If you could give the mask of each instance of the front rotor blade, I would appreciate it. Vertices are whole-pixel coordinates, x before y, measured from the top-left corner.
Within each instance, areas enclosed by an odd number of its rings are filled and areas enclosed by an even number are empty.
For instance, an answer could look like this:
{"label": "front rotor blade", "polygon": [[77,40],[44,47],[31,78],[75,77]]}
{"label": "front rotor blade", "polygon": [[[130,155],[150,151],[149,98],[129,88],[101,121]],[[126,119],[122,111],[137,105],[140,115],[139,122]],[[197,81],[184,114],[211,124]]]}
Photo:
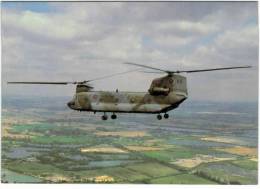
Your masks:
{"label": "front rotor blade", "polygon": [[252,67],[250,66],[241,66],[237,67],[225,67],[219,68],[207,69],[193,70],[179,71],[174,72],[177,73],[185,73],[183,72],[188,73],[200,72],[215,71],[222,70],[235,69],[250,68]]}
{"label": "front rotor blade", "polygon": [[45,84],[52,85],[50,84],[57,85],[61,85],[74,84],[74,82],[6,82],[9,84]]}
{"label": "front rotor blade", "polygon": [[121,72],[117,73],[104,76],[100,77],[85,81],[85,82],[89,82],[103,79],[113,77],[119,75],[121,75],[132,72],[138,71],[141,69],[133,69],[135,70],[130,70],[123,72]]}

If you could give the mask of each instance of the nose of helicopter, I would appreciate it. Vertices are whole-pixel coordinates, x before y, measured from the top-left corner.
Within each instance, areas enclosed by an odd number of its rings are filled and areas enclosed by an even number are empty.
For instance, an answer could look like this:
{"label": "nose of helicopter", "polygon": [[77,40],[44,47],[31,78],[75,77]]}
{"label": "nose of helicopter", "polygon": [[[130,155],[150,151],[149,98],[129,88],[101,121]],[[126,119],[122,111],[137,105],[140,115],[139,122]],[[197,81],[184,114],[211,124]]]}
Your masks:
{"label": "nose of helicopter", "polygon": [[72,109],[74,109],[75,103],[74,101],[71,101],[67,103],[67,106]]}

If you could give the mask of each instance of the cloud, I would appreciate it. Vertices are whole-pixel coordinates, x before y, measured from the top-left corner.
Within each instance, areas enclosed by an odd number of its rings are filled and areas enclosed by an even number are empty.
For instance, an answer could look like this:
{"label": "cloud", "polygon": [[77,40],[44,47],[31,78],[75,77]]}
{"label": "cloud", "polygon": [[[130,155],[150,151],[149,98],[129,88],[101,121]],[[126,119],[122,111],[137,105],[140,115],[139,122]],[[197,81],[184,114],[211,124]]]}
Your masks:
{"label": "cloud", "polygon": [[224,66],[251,65],[258,66],[258,30],[257,26],[250,26],[239,29],[241,30],[227,30],[216,36],[213,41],[209,44],[203,45],[196,49],[188,61],[197,62],[200,67],[201,65],[198,63],[201,62],[205,65],[209,65],[210,66],[215,65]]}
{"label": "cloud", "polygon": [[[131,2],[88,2],[51,2],[46,4],[43,12],[39,6],[35,9],[18,6],[14,8],[16,3],[12,2],[12,8],[3,6],[2,13],[2,56],[3,64],[2,81],[13,80],[51,80],[55,81],[84,80],[131,69],[128,65],[121,64],[122,62],[131,61],[172,70],[207,68],[225,66],[249,65],[258,66],[258,34],[257,3],[253,2],[165,2],[148,3],[142,2],[137,3]],[[237,70],[218,73],[206,73],[194,75],[188,75],[191,99],[211,99],[212,91],[222,91],[221,100],[233,99],[243,101],[246,95],[238,95],[242,87],[248,91],[251,99],[257,100],[257,83],[258,71]],[[94,83],[97,90],[113,90],[117,89],[132,91],[143,91],[147,89],[152,79],[158,76],[140,73],[131,73],[131,74],[100,81]],[[27,86],[25,91],[29,94],[34,94],[35,87],[45,95],[71,94],[73,87],[57,88],[59,89],[45,87]],[[19,92],[24,93],[23,87],[8,87],[4,84],[2,93],[11,94]],[[238,82],[244,85],[236,88]],[[232,90],[225,94],[228,88]],[[207,81],[203,85],[200,81]],[[201,87],[198,91],[198,82]]]}

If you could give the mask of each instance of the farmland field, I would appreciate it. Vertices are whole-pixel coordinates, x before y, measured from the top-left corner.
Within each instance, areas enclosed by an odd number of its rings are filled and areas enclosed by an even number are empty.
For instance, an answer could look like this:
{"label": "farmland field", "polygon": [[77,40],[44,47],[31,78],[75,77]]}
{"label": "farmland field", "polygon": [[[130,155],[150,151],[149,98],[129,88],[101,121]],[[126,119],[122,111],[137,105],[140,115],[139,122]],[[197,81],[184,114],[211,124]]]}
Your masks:
{"label": "farmland field", "polygon": [[170,119],[158,121],[154,115],[138,114],[118,114],[118,120],[100,121],[101,114],[95,114],[83,112],[73,112],[66,107],[67,97],[48,99],[50,98],[40,98],[44,105],[39,105],[38,100],[33,98],[23,99],[19,97],[3,98],[2,125],[2,173],[2,182],[37,183],[128,183],[175,184],[257,184],[258,169],[257,142],[258,138],[257,121],[257,105],[252,103],[225,103],[203,102],[186,102],[179,108],[170,113]]}

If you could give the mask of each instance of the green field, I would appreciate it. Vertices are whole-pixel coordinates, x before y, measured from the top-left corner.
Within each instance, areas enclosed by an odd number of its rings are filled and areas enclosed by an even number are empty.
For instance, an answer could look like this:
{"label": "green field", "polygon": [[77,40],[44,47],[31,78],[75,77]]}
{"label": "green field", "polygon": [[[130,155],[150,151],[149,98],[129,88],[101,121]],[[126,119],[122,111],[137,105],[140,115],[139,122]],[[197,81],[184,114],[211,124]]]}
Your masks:
{"label": "green field", "polygon": [[1,172],[2,182],[20,183],[28,183],[28,182],[33,183],[37,183],[44,182],[41,179],[34,177],[26,175],[25,175],[11,171],[6,169],[2,169]]}
{"label": "green field", "polygon": [[55,125],[54,125],[46,123],[38,123],[36,124],[17,124],[13,126],[12,127],[12,131],[15,132],[19,133],[26,132],[32,132],[30,131],[38,132],[42,133],[42,131],[50,130],[55,128],[57,126]]}
{"label": "green field", "polygon": [[242,168],[243,168],[251,170],[257,170],[258,168],[258,162],[247,159],[246,160],[242,160],[232,161],[232,165],[233,164]]}
{"label": "green field", "polygon": [[59,174],[63,173],[63,171],[51,165],[47,164],[38,163],[34,162],[27,162],[15,161],[11,163],[10,163],[4,166],[8,169],[19,173],[26,173],[27,175],[44,176],[48,175]]}
{"label": "green field", "polygon": [[35,143],[46,144],[51,144],[55,143],[62,144],[85,144],[83,143],[89,144],[92,140],[93,142],[93,137],[89,137],[85,135],[79,136],[57,136],[53,135],[55,136],[36,136],[31,138],[31,142]]}
{"label": "green field", "polygon": [[196,175],[198,175],[220,183],[227,184],[257,184],[257,171],[255,170],[245,170],[242,168],[238,166],[233,165],[231,162],[215,162],[217,163],[213,163],[203,164],[195,168],[196,172]]}
{"label": "green field", "polygon": [[211,181],[207,179],[202,178],[195,175],[189,174],[179,174],[179,175],[163,177],[162,178],[154,179],[150,180],[149,183],[154,184],[165,184],[163,183],[172,184],[216,184],[216,182]]}
{"label": "green field", "polygon": [[[245,129],[243,125],[250,125],[250,123],[241,124],[243,128],[236,128],[244,119],[240,118],[237,120],[222,118],[229,123],[223,122],[224,126],[212,126],[214,116],[206,114],[200,119],[196,113],[191,117],[184,113],[177,119],[162,120],[159,125],[154,120],[150,120],[145,116],[136,118],[129,115],[123,115],[118,120],[103,122],[96,116],[86,116],[85,112],[69,112],[49,109],[44,111],[24,108],[18,113],[3,118],[8,124],[3,124],[4,134],[2,141],[2,169],[6,170],[2,182],[28,182],[59,183],[63,182],[72,183],[94,183],[96,178],[110,178],[111,180],[101,182],[122,183],[180,184],[256,184],[258,174],[257,157],[231,154],[227,152],[218,151],[216,147],[223,147],[233,144],[203,141],[201,138],[217,132],[226,134],[228,139],[230,133],[238,131],[237,135],[244,131],[246,136],[250,132],[250,138],[235,136],[242,142],[238,145],[257,149],[255,140],[252,136],[257,131]],[[101,131],[117,132],[121,131],[126,132],[145,133],[145,136],[103,136],[95,134]],[[82,148],[96,149],[100,148],[105,150],[80,152]],[[229,158],[218,162],[209,162],[218,158]],[[142,147],[133,151],[130,146]],[[27,118],[35,123],[29,125]],[[174,164],[177,160],[179,164]],[[35,115],[37,119],[33,120]]]}
{"label": "green field", "polygon": [[208,151],[206,151],[194,149],[189,148],[185,147],[177,147],[170,149],[167,151],[156,151],[144,152],[144,154],[148,157],[157,159],[161,161],[168,162],[170,162],[182,158],[180,159],[190,158],[194,157],[197,154],[208,154]]}
{"label": "green field", "polygon": [[155,162],[150,162],[152,163],[143,163],[134,165],[126,166],[126,168],[137,172],[140,173],[144,174],[151,177],[157,177],[169,175],[173,174],[177,174],[179,171],[175,169],[169,167]]}

